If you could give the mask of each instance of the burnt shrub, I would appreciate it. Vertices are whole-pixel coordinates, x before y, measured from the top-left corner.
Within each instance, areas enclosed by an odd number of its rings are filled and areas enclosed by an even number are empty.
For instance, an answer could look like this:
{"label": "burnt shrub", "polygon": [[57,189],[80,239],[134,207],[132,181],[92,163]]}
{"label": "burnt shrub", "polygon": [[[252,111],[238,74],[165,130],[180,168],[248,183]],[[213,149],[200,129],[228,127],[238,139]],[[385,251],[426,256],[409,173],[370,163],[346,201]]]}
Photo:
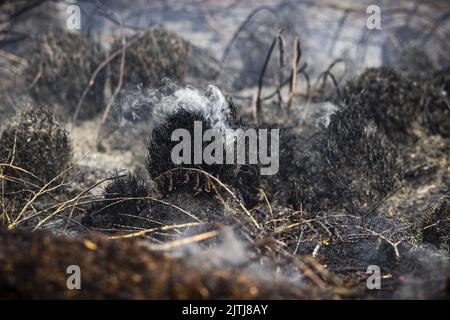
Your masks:
{"label": "burnt shrub", "polygon": [[418,113],[420,110],[420,101],[423,91],[422,86],[416,81],[410,80],[406,78],[392,68],[380,67],[382,68],[369,68],[360,76],[355,80],[350,81],[344,86],[342,98],[347,103],[354,99],[358,99],[358,106],[363,109],[360,111],[367,116],[367,118],[373,120],[380,129],[390,138],[397,142],[403,142],[408,141],[412,136],[411,129],[411,123],[417,120]]}
{"label": "burnt shrub", "polygon": [[[65,117],[72,117],[93,73],[104,57],[99,45],[92,39],[81,34],[60,32],[58,33],[47,33],[35,48],[35,52],[30,57],[30,63],[25,74],[27,82],[31,86],[30,94],[37,104],[51,104],[60,106],[58,111]],[[98,114],[104,106],[104,89],[106,77],[105,69],[99,72],[80,109],[78,119],[88,119]]]}
{"label": "burnt shrub", "polygon": [[[55,118],[52,109],[44,107],[33,107],[29,106],[20,113],[16,118],[15,122],[9,125],[4,131],[0,139],[0,161],[3,163],[11,163],[17,167],[27,170],[44,182],[48,182],[53,179],[68,167],[72,157],[72,148],[68,132],[63,128]],[[4,173],[18,178],[22,178],[27,181],[40,182],[28,174],[20,171],[11,169],[7,167]]]}
{"label": "burnt shrub", "polygon": [[[131,43],[127,48],[124,75],[124,82],[128,85],[141,85],[145,87],[151,86],[156,84],[165,77],[169,78],[174,81],[178,81],[183,79],[188,69],[188,59],[190,47],[189,43],[182,39],[173,32],[160,27],[147,30],[143,35],[136,35],[129,39],[127,43]],[[119,81],[120,67],[120,56],[113,61],[111,66],[112,72],[112,82],[114,86]],[[121,42],[119,38],[112,46],[113,51],[117,50],[121,48]]]}
{"label": "burnt shrub", "polygon": [[148,226],[149,222],[145,218],[149,212],[148,192],[148,187],[146,181],[137,175],[129,174],[123,176],[118,176],[106,185],[103,192],[103,200],[99,202],[95,202],[91,207],[88,213],[83,217],[82,222],[85,226],[90,227],[112,230],[121,229],[130,227]]}

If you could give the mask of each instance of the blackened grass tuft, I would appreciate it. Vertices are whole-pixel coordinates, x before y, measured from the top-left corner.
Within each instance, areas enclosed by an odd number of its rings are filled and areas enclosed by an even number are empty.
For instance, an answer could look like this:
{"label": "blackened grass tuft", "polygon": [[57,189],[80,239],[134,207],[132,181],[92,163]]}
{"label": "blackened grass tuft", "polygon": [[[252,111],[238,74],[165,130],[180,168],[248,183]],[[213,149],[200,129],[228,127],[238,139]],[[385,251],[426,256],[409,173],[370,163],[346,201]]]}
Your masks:
{"label": "blackened grass tuft", "polygon": [[[64,32],[47,33],[35,47],[35,53],[30,56],[31,60],[25,74],[29,89],[30,94],[37,104],[51,104],[59,107],[56,111],[68,119],[72,117],[93,73],[104,58],[104,54],[96,41],[80,34]],[[105,70],[101,70],[96,77],[94,82],[89,90],[79,111],[79,119],[89,119],[99,114],[104,107],[104,93],[106,74]]]}
{"label": "blackened grass tuft", "polygon": [[[34,177],[27,173],[6,168],[4,174],[30,181],[40,186],[43,182],[48,182],[57,176],[69,166],[72,159],[72,147],[68,132],[62,126],[56,119],[51,108],[47,107],[35,107],[27,106],[16,118],[15,122],[9,125],[4,131],[0,139],[0,162],[4,163],[10,163],[17,167],[24,169],[35,176]],[[15,183],[11,182],[13,190]]]}
{"label": "blackened grass tuft", "polygon": [[103,200],[99,202],[94,203],[87,214],[82,221],[85,226],[109,230],[113,230],[143,226],[148,226],[148,222],[145,218],[149,213],[148,189],[147,182],[139,176],[131,174],[119,176],[118,174],[115,179],[108,183],[104,189],[103,194]]}

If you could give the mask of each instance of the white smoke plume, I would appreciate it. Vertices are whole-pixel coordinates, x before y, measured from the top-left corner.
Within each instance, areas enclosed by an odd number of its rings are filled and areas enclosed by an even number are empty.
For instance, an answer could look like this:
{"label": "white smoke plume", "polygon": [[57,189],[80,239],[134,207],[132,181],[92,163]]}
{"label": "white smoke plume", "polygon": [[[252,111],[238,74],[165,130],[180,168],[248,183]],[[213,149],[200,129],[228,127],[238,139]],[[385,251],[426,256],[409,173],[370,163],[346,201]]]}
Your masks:
{"label": "white smoke plume", "polygon": [[232,115],[232,111],[230,106],[222,92],[215,85],[209,85],[204,92],[189,86],[181,87],[176,85],[168,79],[164,79],[162,86],[156,89],[146,89],[139,86],[135,89],[127,89],[115,105],[114,119],[120,127],[133,123],[143,121],[149,121],[150,128],[165,122],[167,118],[179,111],[184,110],[190,113],[200,113],[212,128],[222,131],[228,128],[227,121]]}

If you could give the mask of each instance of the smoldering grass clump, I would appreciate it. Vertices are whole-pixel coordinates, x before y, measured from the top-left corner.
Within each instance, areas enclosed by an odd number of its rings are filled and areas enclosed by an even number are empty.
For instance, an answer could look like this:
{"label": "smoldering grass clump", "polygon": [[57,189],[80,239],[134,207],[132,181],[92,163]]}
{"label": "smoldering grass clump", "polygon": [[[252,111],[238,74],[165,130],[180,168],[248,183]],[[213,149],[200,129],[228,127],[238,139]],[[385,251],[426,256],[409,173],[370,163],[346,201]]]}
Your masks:
{"label": "smoldering grass clump", "polygon": [[[173,148],[177,143],[170,140],[173,131],[179,128],[183,128],[193,133],[194,131],[194,122],[199,121],[204,122],[205,120],[204,116],[200,113],[192,113],[186,110],[179,110],[174,114],[167,117],[166,122],[155,126],[152,131],[149,146],[147,167],[149,173],[152,178],[158,178],[166,172],[177,167],[173,162],[171,158],[171,153]],[[209,172],[215,176],[219,176],[225,180],[234,176],[233,169],[226,166],[211,164],[213,165],[200,165],[205,171]],[[173,188],[176,188],[182,180],[178,181],[173,181]],[[198,167],[187,164],[185,167],[197,168]],[[185,172],[180,175],[183,177],[187,174]],[[192,160],[193,158],[193,151],[192,153]]]}
{"label": "smoldering grass clump", "polygon": [[[25,74],[26,80],[30,87],[30,95],[39,104],[51,104],[60,106],[58,110],[64,117],[71,118],[74,114],[78,104],[95,70],[105,57],[98,43],[82,34],[63,32],[55,33],[51,32],[45,35],[35,48],[35,52],[30,56],[30,62]],[[104,91],[106,76],[105,68],[98,73],[79,110],[78,119],[88,119],[98,114],[104,106]]]}
{"label": "smoldering grass clump", "polygon": [[[189,43],[182,39],[175,33],[158,26],[147,31],[142,35],[136,35],[132,38],[128,40],[129,45],[126,50],[126,55],[124,75],[124,83],[130,85],[141,85],[145,87],[153,86],[166,76],[174,81],[179,81],[183,79],[186,73],[188,66],[188,59],[190,47]],[[120,56],[111,63],[113,85],[117,84],[119,80],[120,68]],[[113,51],[121,49],[121,41],[119,38],[112,46]],[[133,40],[137,37],[137,41]]]}
{"label": "smoldering grass clump", "polygon": [[402,178],[402,161],[395,147],[373,121],[366,118],[359,105],[343,106],[331,116],[329,125],[325,130],[307,138],[300,136],[290,129],[282,129],[280,137],[280,171],[278,175],[265,181],[271,197],[275,201],[280,201],[295,208],[313,212],[330,209],[345,209],[350,212],[362,213],[369,210],[397,187]]}
{"label": "smoldering grass clump", "polygon": [[413,136],[411,132],[411,124],[415,121],[420,110],[420,100],[423,90],[418,82],[409,80],[393,69],[385,67],[379,68],[369,68],[355,80],[349,82],[344,86],[342,98],[344,102],[348,103],[352,100],[358,100],[358,106],[363,109],[360,112],[365,114],[367,118],[373,120],[380,129],[390,138],[397,142],[402,142],[407,141]]}
{"label": "smoldering grass clump", "polygon": [[336,202],[330,194],[332,182],[327,174],[328,166],[324,157],[324,150],[323,137],[320,133],[307,139],[297,134],[290,128],[282,128],[280,131],[280,148],[279,152],[280,156],[279,171],[277,175],[263,178],[263,186],[272,202],[291,206],[296,209],[316,212],[318,210],[329,207]]}
{"label": "smoldering grass clump", "polygon": [[149,222],[148,217],[149,213],[148,186],[146,181],[142,178],[136,175],[130,174],[122,175],[118,175],[106,185],[103,191],[103,199],[98,202],[94,202],[87,214],[83,217],[82,222],[85,226],[90,227],[108,230],[110,231],[115,230],[140,227],[145,226],[149,227]]}
{"label": "smoldering grass clump", "polygon": [[357,208],[369,208],[398,187],[403,177],[403,162],[396,147],[378,126],[371,120],[367,120],[361,112],[361,108],[357,103],[349,106],[344,106],[331,116],[330,124],[326,130],[327,144],[326,160],[331,164],[335,184],[333,188],[342,189],[343,198]]}
{"label": "smoldering grass clump", "polygon": [[[236,164],[208,164],[204,163],[198,164],[174,164],[171,157],[172,150],[180,142],[171,140],[172,133],[177,129],[186,129],[194,138],[194,127],[196,120],[202,124],[202,134],[209,129],[218,130],[222,136],[220,142],[223,146],[222,150],[226,150],[226,138],[225,133],[227,129],[236,129],[241,126],[236,118],[235,107],[231,99],[225,98],[217,87],[209,86],[207,90],[203,93],[191,88],[179,88],[156,105],[153,111],[153,123],[148,150],[147,168],[150,176],[154,180],[161,194],[167,194],[175,190],[188,188],[196,193],[214,188],[211,182],[215,183],[208,174],[233,188],[244,200],[250,203],[255,199],[259,182],[258,174],[253,166]],[[209,143],[202,141],[202,151]],[[191,159],[194,159],[194,148],[191,148]]]}
{"label": "smoldering grass clump", "polygon": [[56,119],[51,108],[45,107],[33,107],[29,106],[16,117],[15,122],[9,125],[4,131],[0,139],[0,162],[6,164],[10,164],[26,170],[30,173],[25,173],[19,170],[5,167],[4,174],[31,182],[38,185],[44,182],[48,182],[55,178],[67,168],[72,158],[72,147],[68,132],[66,131]]}

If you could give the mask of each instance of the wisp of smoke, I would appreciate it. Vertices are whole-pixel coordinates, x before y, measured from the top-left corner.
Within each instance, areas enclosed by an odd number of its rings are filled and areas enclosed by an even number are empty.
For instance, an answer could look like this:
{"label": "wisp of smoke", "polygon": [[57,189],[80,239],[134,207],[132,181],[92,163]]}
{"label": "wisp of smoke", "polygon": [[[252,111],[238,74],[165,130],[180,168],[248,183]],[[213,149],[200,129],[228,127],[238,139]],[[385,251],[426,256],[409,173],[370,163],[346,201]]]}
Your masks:
{"label": "wisp of smoke", "polygon": [[167,118],[182,110],[192,114],[201,114],[210,127],[222,131],[229,127],[228,121],[233,115],[234,111],[221,91],[215,85],[209,85],[204,92],[189,86],[183,87],[178,86],[168,79],[163,79],[162,84],[158,89],[137,87],[125,90],[115,107],[115,113],[114,117],[119,126],[124,126],[131,123],[145,121],[149,121],[150,128],[165,122]]}

